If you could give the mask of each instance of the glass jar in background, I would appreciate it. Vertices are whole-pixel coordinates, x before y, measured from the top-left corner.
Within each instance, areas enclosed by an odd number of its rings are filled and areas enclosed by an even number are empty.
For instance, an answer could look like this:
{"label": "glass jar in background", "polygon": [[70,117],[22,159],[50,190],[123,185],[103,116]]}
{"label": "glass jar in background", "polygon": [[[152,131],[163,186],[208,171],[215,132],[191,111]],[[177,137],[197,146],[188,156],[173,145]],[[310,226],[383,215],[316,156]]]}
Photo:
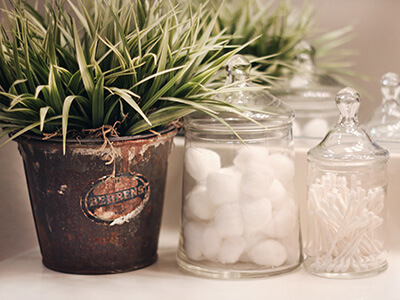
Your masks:
{"label": "glass jar in background", "polygon": [[306,137],[321,138],[337,123],[338,115],[334,100],[336,93],[343,88],[335,79],[325,74],[319,74],[315,67],[313,56],[314,51],[310,45],[303,41],[299,46],[301,51],[295,58],[295,64],[296,70],[288,79],[284,81],[270,92],[288,105],[295,111],[296,119],[293,123],[293,135],[296,137]]}
{"label": "glass jar in background", "polygon": [[[244,113],[246,117],[230,112],[221,112],[218,116],[232,128],[202,113],[193,113],[185,119],[185,147],[182,215],[180,240],[177,257],[180,268],[195,274],[215,278],[250,278],[282,273],[296,268],[301,263],[301,249],[298,208],[293,191],[294,173],[292,125],[293,111],[279,100],[263,90],[248,90],[252,85],[249,81],[250,62],[240,56],[234,56],[227,62],[228,82],[238,88],[237,92],[219,95],[220,100],[247,108]],[[252,117],[257,123],[248,120]]]}
{"label": "glass jar in background", "polygon": [[400,89],[400,75],[390,72],[383,75],[381,79],[381,89],[383,97],[382,103],[379,108],[376,109],[371,119],[366,123],[365,128],[374,139],[381,141],[400,141],[400,101],[399,97]]}
{"label": "glass jar in background", "polygon": [[378,273],[387,268],[387,250],[385,244],[385,213],[384,206],[387,185],[386,166],[389,156],[388,151],[377,145],[359,125],[357,115],[360,103],[360,96],[354,89],[346,88],[338,93],[336,100],[340,115],[338,123],[327,135],[320,144],[309,150],[307,155],[308,161],[308,192],[306,216],[306,227],[303,231],[305,260],[304,265],[307,271],[317,275],[335,278],[349,278],[366,276]]}

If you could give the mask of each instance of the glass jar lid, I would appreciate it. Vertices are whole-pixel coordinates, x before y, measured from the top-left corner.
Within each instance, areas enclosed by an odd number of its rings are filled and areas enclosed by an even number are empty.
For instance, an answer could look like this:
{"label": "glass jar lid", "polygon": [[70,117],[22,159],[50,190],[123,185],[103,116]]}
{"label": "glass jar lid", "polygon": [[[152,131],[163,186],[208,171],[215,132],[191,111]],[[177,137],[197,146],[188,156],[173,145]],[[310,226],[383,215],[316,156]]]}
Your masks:
{"label": "glass jar lid", "polygon": [[320,73],[316,68],[314,62],[314,49],[307,43],[304,41],[297,46],[299,52],[296,56],[294,61],[296,71],[290,75],[287,79],[280,84],[273,90],[273,94],[280,98],[291,106],[295,111],[295,112],[303,110],[314,110],[318,103],[324,102],[326,109],[335,108],[335,105],[333,100],[336,94],[344,86],[329,75]]}
{"label": "glass jar lid", "polygon": [[400,77],[397,73],[389,72],[382,76],[381,81],[382,103],[380,107],[376,109],[372,117],[366,125],[366,128],[373,137],[379,140],[392,141],[396,141],[400,140],[400,104],[399,100],[400,88]]}
{"label": "glass jar lid", "polygon": [[340,117],[336,125],[317,146],[308,151],[308,157],[309,161],[325,163],[349,162],[360,163],[384,162],[389,158],[389,154],[387,150],[383,148],[376,143],[371,138],[366,131],[359,126],[359,122],[357,117],[360,104],[360,94],[354,89],[348,87],[339,91],[336,97],[336,104],[340,114]]}
{"label": "glass jar lid", "polygon": [[[232,109],[218,112],[218,120],[204,113],[198,112],[191,113],[185,120],[185,127],[191,129],[202,129],[207,130],[208,126],[212,130],[230,130],[222,123],[225,122],[233,129],[237,132],[252,130],[268,130],[280,128],[286,128],[291,124],[294,117],[294,112],[290,107],[271,94],[266,91],[264,87],[259,86],[251,82],[250,75],[251,64],[246,58],[240,55],[235,55],[227,61],[226,69],[227,75],[225,86],[229,88],[229,92],[221,92],[215,99],[232,105]],[[234,106],[240,109],[238,114]]]}

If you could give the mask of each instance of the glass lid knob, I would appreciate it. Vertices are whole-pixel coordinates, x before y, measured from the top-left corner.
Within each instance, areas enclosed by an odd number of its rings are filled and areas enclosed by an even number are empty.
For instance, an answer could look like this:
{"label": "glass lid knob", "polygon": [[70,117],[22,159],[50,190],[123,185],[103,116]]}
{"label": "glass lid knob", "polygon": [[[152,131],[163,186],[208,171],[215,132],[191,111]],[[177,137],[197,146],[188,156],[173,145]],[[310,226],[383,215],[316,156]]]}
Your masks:
{"label": "glass lid knob", "polygon": [[294,62],[296,66],[296,71],[290,81],[289,84],[291,88],[300,88],[311,85],[314,80],[314,77],[316,73],[314,62],[314,56],[315,50],[311,45],[304,41],[301,41],[295,48],[296,54],[294,58]]}
{"label": "glass lid knob", "polygon": [[248,59],[243,56],[239,55],[234,55],[228,60],[226,64],[227,80],[229,83],[240,82],[244,82],[250,78],[250,74],[251,64]]}
{"label": "glass lid knob", "polygon": [[295,56],[295,60],[300,63],[314,64],[315,50],[310,44],[305,41],[301,41],[297,46],[296,44],[295,50],[297,53]]}
{"label": "glass lid knob", "polygon": [[384,74],[381,79],[381,91],[383,95],[384,101],[391,100],[397,100],[398,97],[400,92],[400,77],[397,73],[389,72],[385,74]]}
{"label": "glass lid knob", "polygon": [[360,105],[360,95],[354,88],[346,87],[338,92],[336,98],[336,104],[341,116],[340,123],[358,123],[358,119],[357,116]]}

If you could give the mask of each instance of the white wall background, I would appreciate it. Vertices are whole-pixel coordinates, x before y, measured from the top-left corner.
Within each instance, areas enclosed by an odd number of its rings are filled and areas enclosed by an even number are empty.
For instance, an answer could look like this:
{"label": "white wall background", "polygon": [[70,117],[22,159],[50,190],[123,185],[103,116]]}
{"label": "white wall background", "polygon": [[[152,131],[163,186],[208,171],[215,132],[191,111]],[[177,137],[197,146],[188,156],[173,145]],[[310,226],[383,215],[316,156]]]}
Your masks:
{"label": "white wall background", "polygon": [[[358,55],[353,57],[352,61],[355,63],[354,70],[370,77],[370,81],[367,82],[355,79],[356,85],[361,87],[371,95],[369,100],[364,93],[360,113],[360,120],[365,121],[371,114],[381,101],[379,82],[382,74],[390,71],[400,73],[400,0],[308,0],[316,9],[315,15],[318,28],[329,30],[340,28],[352,23],[355,27],[355,37],[350,43],[346,44],[346,48],[357,50]],[[291,2],[300,8],[303,5],[304,1],[294,0]]]}

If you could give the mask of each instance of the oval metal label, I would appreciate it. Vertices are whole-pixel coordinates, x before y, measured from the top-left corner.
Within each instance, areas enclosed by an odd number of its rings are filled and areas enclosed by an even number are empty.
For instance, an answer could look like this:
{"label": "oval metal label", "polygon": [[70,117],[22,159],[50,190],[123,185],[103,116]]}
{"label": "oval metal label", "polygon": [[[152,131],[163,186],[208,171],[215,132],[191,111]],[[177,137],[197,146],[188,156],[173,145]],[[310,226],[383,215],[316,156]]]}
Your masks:
{"label": "oval metal label", "polygon": [[141,212],[148,201],[150,196],[150,185],[148,181],[143,175],[139,174],[126,173],[113,176],[107,176],[99,179],[88,187],[81,202],[82,209],[86,216],[93,221],[111,226],[124,224],[136,216]]}

